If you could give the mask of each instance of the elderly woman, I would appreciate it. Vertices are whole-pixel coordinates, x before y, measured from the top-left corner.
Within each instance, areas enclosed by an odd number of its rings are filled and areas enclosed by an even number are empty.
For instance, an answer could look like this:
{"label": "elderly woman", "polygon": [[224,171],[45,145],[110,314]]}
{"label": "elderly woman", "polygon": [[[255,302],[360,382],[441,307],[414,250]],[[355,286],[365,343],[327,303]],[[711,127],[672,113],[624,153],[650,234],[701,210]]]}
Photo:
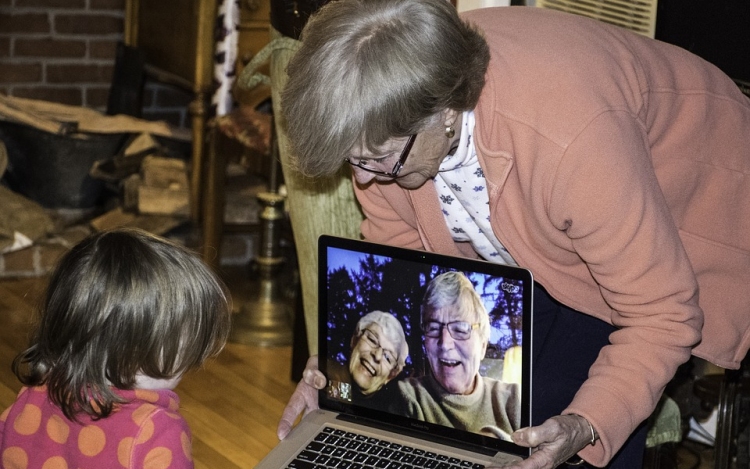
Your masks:
{"label": "elderly woman", "polygon": [[399,374],[403,368],[408,354],[408,347],[402,326],[396,317],[389,313],[378,311],[373,311],[363,316],[358,322],[351,340],[351,353],[348,363],[348,374],[356,386],[352,398],[359,396],[371,396]]}
{"label": "elderly woman", "polygon": [[[591,19],[537,8],[521,7],[478,9],[459,16],[446,0],[338,0],[323,7],[302,32],[302,46],[288,66],[289,81],[282,97],[289,137],[295,148],[299,170],[319,178],[348,163],[353,169],[356,193],[366,217],[361,227],[364,237],[372,241],[523,266],[532,270],[536,280],[532,427],[514,432],[514,442],[538,449],[517,468],[553,468],[576,454],[592,465],[632,469],[641,467],[645,433],[643,425],[677,368],[693,354],[726,368],[738,368],[750,345],[750,133],[750,102],[729,78],[712,65],[683,50]],[[305,398],[304,387],[292,400]]]}
{"label": "elderly woman", "polygon": [[408,378],[397,382],[401,399],[395,399],[391,410],[409,417],[509,440],[511,433],[520,427],[520,399],[518,386],[479,375],[479,367],[487,348],[490,330],[489,315],[469,279],[459,272],[447,272],[434,278],[427,287],[421,309],[423,342],[431,373],[421,378]]}

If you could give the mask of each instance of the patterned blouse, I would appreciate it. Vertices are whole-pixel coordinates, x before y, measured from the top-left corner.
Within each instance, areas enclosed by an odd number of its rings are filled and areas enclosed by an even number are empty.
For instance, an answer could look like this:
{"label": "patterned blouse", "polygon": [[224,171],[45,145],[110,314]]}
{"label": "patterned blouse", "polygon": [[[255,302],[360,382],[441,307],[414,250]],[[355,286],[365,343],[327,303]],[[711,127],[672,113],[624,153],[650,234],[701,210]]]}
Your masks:
{"label": "patterned blouse", "polygon": [[489,200],[484,173],[479,164],[473,140],[474,120],[474,112],[464,112],[459,143],[455,153],[447,155],[440,165],[439,171],[434,180],[445,219],[455,241],[469,241],[479,255],[490,262],[516,266],[516,262],[494,234],[490,223]]}

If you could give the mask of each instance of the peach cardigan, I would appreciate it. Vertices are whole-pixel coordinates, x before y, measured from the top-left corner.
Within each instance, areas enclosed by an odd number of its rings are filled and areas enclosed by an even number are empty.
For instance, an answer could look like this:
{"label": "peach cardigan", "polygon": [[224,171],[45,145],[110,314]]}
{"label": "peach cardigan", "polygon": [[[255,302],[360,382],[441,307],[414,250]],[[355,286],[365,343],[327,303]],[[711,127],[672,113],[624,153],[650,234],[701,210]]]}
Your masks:
{"label": "peach cardigan", "polygon": [[[462,15],[486,34],[492,55],[485,88],[475,111],[477,152],[486,177],[493,231],[519,264],[531,270],[536,280],[563,304],[618,326],[566,413],[577,413],[590,420],[602,439],[579,454],[592,464],[605,466],[636,426],[652,413],[667,382],[692,353],[724,367],[737,368],[750,345],[750,100],[721,71],[683,50],[588,19],[531,7],[509,7],[471,11]],[[442,216],[433,182],[409,192],[392,183],[354,187],[366,217],[361,229],[367,240],[456,255],[477,257],[469,245],[453,241]]]}

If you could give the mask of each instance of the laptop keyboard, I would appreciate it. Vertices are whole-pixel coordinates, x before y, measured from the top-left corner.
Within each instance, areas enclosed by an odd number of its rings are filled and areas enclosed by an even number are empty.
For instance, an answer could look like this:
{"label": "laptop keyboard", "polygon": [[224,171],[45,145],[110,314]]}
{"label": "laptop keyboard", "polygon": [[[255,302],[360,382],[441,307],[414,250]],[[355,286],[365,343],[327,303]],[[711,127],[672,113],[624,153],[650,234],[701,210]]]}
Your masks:
{"label": "laptop keyboard", "polygon": [[287,469],[326,469],[330,468],[351,469],[484,469],[484,465],[403,445],[393,442],[347,431],[326,427],[297,455],[293,461],[286,466]]}

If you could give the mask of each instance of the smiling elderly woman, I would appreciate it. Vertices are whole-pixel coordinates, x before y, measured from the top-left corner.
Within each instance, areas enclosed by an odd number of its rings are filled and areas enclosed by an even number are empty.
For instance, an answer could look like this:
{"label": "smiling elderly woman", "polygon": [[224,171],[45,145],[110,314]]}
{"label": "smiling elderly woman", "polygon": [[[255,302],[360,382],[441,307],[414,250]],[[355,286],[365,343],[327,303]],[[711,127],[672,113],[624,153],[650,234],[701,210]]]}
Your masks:
{"label": "smiling elderly woman", "polygon": [[350,341],[351,351],[347,364],[343,367],[334,360],[329,360],[327,366],[329,394],[353,401],[367,400],[368,407],[383,408],[387,405],[387,398],[378,395],[385,385],[398,376],[403,369],[408,355],[408,347],[402,325],[395,316],[390,313],[376,310],[362,316],[357,322]]}

